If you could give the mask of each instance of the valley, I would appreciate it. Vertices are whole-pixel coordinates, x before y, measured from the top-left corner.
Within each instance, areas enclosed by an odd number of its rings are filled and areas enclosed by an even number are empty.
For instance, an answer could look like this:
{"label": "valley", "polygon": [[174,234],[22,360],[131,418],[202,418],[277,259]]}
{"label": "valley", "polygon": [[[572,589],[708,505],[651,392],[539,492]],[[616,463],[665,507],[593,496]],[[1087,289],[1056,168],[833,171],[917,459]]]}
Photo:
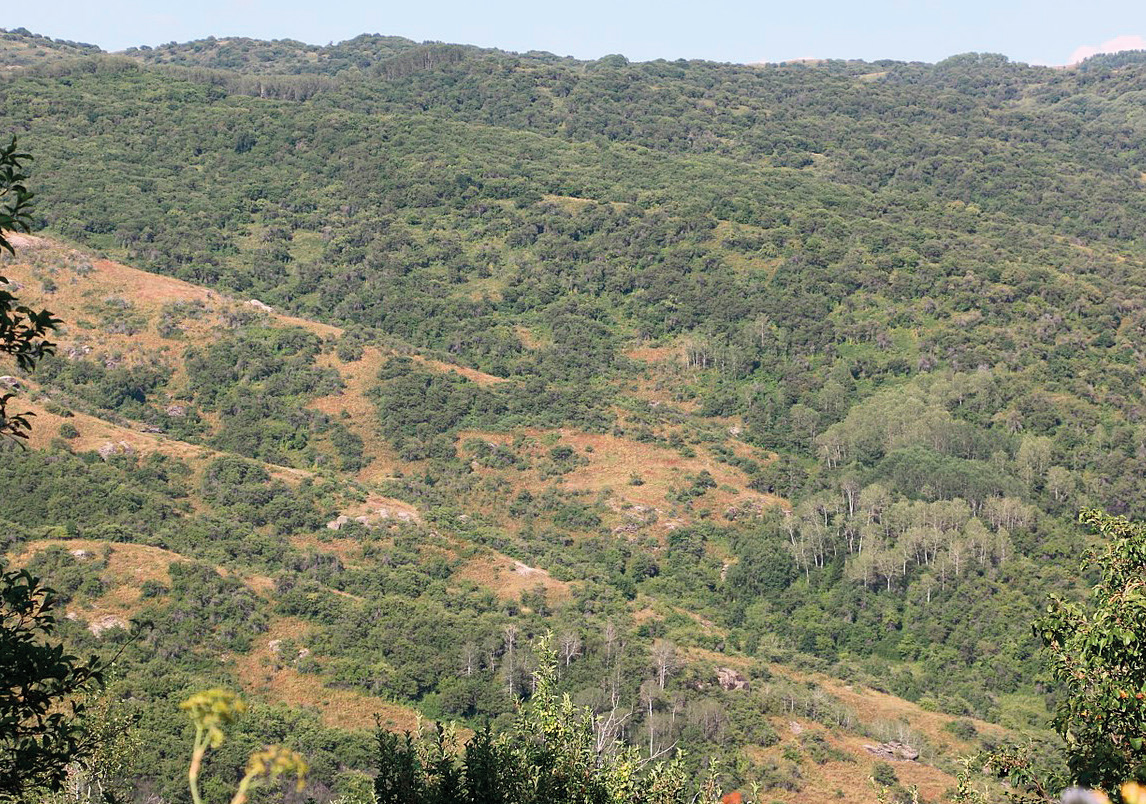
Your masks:
{"label": "valley", "polygon": [[1063,71],[969,53],[936,64],[839,61],[773,65],[574,59],[366,35],[334,46],[219,38],[112,54],[23,32],[1,32],[0,119],[32,154],[33,233],[12,233],[0,270],[21,303],[59,317],[55,352],[30,372],[2,364],[13,407],[34,413],[28,445],[6,445],[0,465],[0,547],[9,566],[29,569],[60,593],[61,635],[73,652],[120,655],[106,695],[142,736],[125,799],[186,801],[179,700],[211,686],[243,691],[252,707],[211,767],[234,770],[272,734],[309,758],[308,798],[358,803],[377,762],[372,726],[431,735],[433,722],[454,723],[461,737],[507,730],[537,691],[549,634],[557,689],[591,714],[595,741],[682,761],[688,775],[755,802],[951,800],[963,758],[982,750],[1031,743],[1042,762],[1062,762],[1049,719],[1059,699],[1032,626],[1052,594],[1079,601],[1093,580],[1076,572],[1078,556],[1097,541],[1075,521],[1082,507],[1145,516],[1146,221],[1140,55],[1100,56]]}

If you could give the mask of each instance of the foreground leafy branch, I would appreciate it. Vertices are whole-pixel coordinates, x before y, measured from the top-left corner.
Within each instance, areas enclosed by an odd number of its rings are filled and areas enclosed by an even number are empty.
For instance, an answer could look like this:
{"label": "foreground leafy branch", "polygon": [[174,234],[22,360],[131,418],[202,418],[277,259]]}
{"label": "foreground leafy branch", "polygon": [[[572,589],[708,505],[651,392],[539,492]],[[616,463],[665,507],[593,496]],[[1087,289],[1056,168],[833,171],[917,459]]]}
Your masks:
{"label": "foreground leafy branch", "polygon": [[84,661],[65,652],[63,645],[51,640],[55,629],[54,594],[26,571],[0,573],[0,705],[0,800],[24,800],[30,793],[43,789],[58,791],[67,778],[69,763],[83,761],[96,747],[81,718],[84,708],[79,695],[102,684],[105,664],[95,655]]}
{"label": "foreground leafy branch", "polygon": [[[36,311],[24,305],[7,289],[8,280],[0,275],[0,354],[14,358],[20,369],[31,372],[39,359],[54,352],[55,345],[45,338],[61,322],[46,310]],[[14,254],[14,248],[6,234],[13,231],[30,232],[30,215],[33,196],[24,183],[28,177],[24,169],[24,163],[32,159],[31,155],[17,151],[17,142],[14,137],[8,146],[0,147],[0,249]],[[29,413],[10,414],[6,407],[15,394],[11,391],[0,394],[0,436],[26,438],[30,429]]]}
{"label": "foreground leafy branch", "polygon": [[1045,615],[1035,626],[1046,648],[1051,671],[1062,690],[1053,724],[1065,742],[1072,781],[1112,792],[1126,779],[1138,779],[1146,770],[1146,540],[1146,526],[1090,509],[1082,510],[1079,520],[1103,538],[1103,544],[1087,553],[1081,569],[1099,572],[1089,604],[1053,599]]}

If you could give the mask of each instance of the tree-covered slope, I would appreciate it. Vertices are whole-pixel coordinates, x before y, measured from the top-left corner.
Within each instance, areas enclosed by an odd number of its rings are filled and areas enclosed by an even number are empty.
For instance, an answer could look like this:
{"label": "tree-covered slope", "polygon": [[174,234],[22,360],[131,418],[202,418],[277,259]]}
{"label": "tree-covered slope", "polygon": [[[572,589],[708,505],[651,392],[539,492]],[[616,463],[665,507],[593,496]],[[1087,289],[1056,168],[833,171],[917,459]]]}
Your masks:
{"label": "tree-covered slope", "polygon": [[[479,719],[504,715],[527,676],[526,637],[550,627],[570,638],[569,688],[600,713],[632,708],[625,737],[652,745],[749,746],[774,739],[752,731],[743,700],[715,693],[709,661],[744,664],[763,680],[773,659],[806,662],[904,696],[921,707],[1039,729],[1047,712],[1030,622],[1050,590],[1074,594],[1073,562],[1083,540],[1071,519],[1081,504],[1143,514],[1142,317],[1146,304],[1142,60],[1126,57],[1055,71],[972,54],[932,65],[885,62],[755,66],[569,59],[363,36],[333,47],[220,39],[111,56],[78,54],[10,72],[0,85],[0,118],[35,154],[38,226],[51,235],[152,270],[163,293],[104,266],[89,274],[52,249],[38,252],[21,280],[70,323],[68,357],[45,364],[34,382],[85,427],[41,408],[55,432],[9,470],[20,527],[35,525],[37,486],[68,494],[65,478],[84,463],[112,472],[90,452],[106,441],[179,457],[184,469],[123,460],[157,496],[51,522],[70,536],[144,543],[273,580],[254,633],[289,633],[317,659],[285,668],[436,715]],[[734,780],[794,786],[777,754],[744,749]],[[658,682],[669,642],[687,670]],[[398,530],[374,528],[381,507]],[[342,513],[347,533],[324,526]],[[287,504],[294,482],[305,505]]]}

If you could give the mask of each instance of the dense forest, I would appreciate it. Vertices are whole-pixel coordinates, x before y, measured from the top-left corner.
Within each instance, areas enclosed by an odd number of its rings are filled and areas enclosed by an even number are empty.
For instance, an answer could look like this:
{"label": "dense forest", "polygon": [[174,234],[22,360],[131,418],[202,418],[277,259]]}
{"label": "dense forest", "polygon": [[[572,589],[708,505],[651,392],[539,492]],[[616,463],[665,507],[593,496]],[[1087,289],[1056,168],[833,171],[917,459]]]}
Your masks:
{"label": "dense forest", "polygon": [[[554,634],[558,686],[596,714],[602,732],[657,756],[683,746],[696,774],[718,755],[724,785],[787,801],[810,794],[811,767],[842,757],[823,734],[866,730],[871,739],[908,738],[949,774],[958,748],[1000,738],[983,721],[1042,737],[1056,699],[1030,628],[1048,594],[1081,595],[1079,507],[1146,517],[1146,350],[1146,54],[1098,56],[1068,71],[1020,64],[994,54],[962,54],[933,65],[901,62],[738,65],[693,61],[581,60],[366,35],[333,46],[216,38],[113,54],[20,31],[0,33],[0,121],[31,152],[38,235],[1,266],[23,294],[65,319],[59,354],[19,377],[37,408],[35,449],[6,451],[0,471],[4,549],[78,607],[114,599],[126,560],[150,566],[128,614],[153,625],[141,639],[75,618],[60,627],[82,650],[123,651],[109,695],[142,733],[133,797],[182,801],[179,701],[191,690],[267,677],[236,740],[211,762],[239,764],[264,734],[291,734],[312,763],[311,797],[352,796],[373,758],[369,736],[276,692],[286,679],[432,719],[504,729],[532,690],[535,637]],[[912,723],[867,724],[826,679],[863,685],[949,717],[951,745]],[[160,285],[114,288],[107,259],[146,269]],[[156,449],[91,433],[154,432]],[[780,733],[797,716],[826,731]],[[911,800],[893,772],[885,788]]]}

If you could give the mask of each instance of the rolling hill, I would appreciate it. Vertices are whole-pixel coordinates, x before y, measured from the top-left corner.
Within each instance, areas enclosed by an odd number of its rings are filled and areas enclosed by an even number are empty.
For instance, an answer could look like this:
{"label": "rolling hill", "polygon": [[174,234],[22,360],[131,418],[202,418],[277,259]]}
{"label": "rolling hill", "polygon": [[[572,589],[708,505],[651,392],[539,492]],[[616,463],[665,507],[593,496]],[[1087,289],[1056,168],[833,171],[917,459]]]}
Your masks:
{"label": "rolling hill", "polygon": [[[1146,303],[1142,59],[1097,59],[1063,72],[970,53],[933,65],[886,62],[761,65],[573,60],[367,35],[333,47],[222,38],[113,55],[8,31],[0,116],[36,158],[37,230],[1,268],[24,300],[50,308],[66,322],[58,356],[14,381],[36,416],[32,451],[11,453],[0,473],[9,555],[44,575],[73,599],[69,637],[81,646],[118,646],[130,615],[156,625],[125,653],[121,692],[149,734],[175,733],[162,707],[196,685],[242,682],[264,705],[250,732],[292,726],[318,761],[323,796],[369,764],[361,727],[376,710],[398,728],[425,717],[503,724],[529,686],[531,638],[551,630],[563,650],[562,685],[598,714],[628,713],[619,735],[651,751],[684,744],[696,765],[722,755],[728,789],[760,783],[775,800],[876,797],[867,745],[906,737],[926,761],[893,767],[932,800],[951,785],[955,755],[1018,730],[1044,734],[1049,699],[1030,625],[1048,593],[1081,594],[1073,564],[1086,540],[1072,520],[1083,504],[1140,517],[1146,512],[1142,328]],[[159,747],[146,759],[164,796],[177,796],[172,761]]]}

